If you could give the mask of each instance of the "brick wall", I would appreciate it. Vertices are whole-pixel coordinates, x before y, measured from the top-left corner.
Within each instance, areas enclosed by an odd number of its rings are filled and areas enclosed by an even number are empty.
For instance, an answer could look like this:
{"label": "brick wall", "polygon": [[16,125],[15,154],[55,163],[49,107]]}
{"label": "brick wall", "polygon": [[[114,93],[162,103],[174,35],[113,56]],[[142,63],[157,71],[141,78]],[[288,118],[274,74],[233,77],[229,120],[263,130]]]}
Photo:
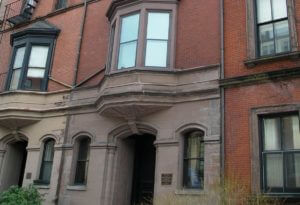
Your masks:
{"label": "brick wall", "polygon": [[[225,168],[227,176],[237,176],[250,185],[251,179],[251,154],[250,150],[251,130],[250,115],[251,109],[266,106],[271,106],[298,103],[300,102],[300,79],[294,79],[286,80],[271,80],[266,83],[229,88],[225,88]],[[244,61],[247,60],[247,27],[246,0],[224,0],[224,21],[225,25],[224,29],[225,51],[225,78],[228,78],[270,71],[296,67],[300,66],[300,60],[276,60],[268,63],[264,63],[251,68],[244,65]],[[295,0],[297,30],[300,31],[300,2]],[[300,32],[298,33],[298,40],[300,37]]]}
{"label": "brick wall", "polygon": [[[267,71],[289,68],[296,66],[300,66],[300,60],[293,61],[289,60],[285,60],[275,61],[271,63],[266,63],[255,67],[250,69],[245,66],[243,62],[247,59],[247,37],[246,0],[224,0],[224,25],[225,55],[225,77],[231,77],[256,73]],[[300,31],[300,2],[296,0],[295,2],[296,16],[296,26],[298,31]],[[300,39],[300,32],[298,32],[298,42]]]}
{"label": "brick wall", "polygon": [[251,128],[250,117],[251,109],[266,106],[271,106],[288,104],[299,103],[300,101],[300,79],[294,79],[292,80],[283,80],[275,82],[271,82],[249,86],[226,89],[226,94],[225,101],[226,105],[225,114],[225,135],[226,139],[225,148],[226,152],[225,156],[226,160],[226,172],[227,176],[231,176],[233,174],[240,177],[250,184],[251,176],[251,163],[250,159],[251,154],[250,149],[250,126]]}

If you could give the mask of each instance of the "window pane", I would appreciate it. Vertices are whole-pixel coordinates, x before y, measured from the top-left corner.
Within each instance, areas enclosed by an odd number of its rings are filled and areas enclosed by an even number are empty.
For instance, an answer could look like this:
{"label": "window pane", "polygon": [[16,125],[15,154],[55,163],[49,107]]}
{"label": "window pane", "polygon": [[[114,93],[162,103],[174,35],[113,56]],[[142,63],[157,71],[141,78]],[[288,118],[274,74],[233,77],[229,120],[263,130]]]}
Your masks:
{"label": "window pane", "polygon": [[43,162],[42,167],[41,175],[40,176],[40,180],[44,181],[45,182],[49,182],[51,177],[52,166],[52,162]]}
{"label": "window pane", "polygon": [[44,158],[43,156],[44,161],[51,161],[53,160],[54,150],[54,140],[50,140],[45,143]]}
{"label": "window pane", "polygon": [[261,56],[273,54],[275,50],[274,45],[273,25],[274,24],[267,24],[269,25],[260,26],[259,29],[260,47],[260,52]]}
{"label": "window pane", "polygon": [[162,39],[167,40],[169,36],[169,13],[149,13],[148,16],[147,35],[147,39]]}
{"label": "window pane", "polygon": [[136,58],[136,53],[137,43],[135,40],[134,42],[126,43],[120,45],[118,69],[126,68],[130,67],[134,67],[135,66]]}
{"label": "window pane", "polygon": [[42,89],[41,85],[42,86],[43,79],[39,78],[32,78],[28,77],[25,82],[24,84],[24,88],[30,90],[40,90]]}
{"label": "window pane", "polygon": [[151,40],[147,40],[146,54],[145,61],[145,66],[151,66],[162,67],[166,67],[167,65],[167,59],[168,43],[167,41]]}
{"label": "window pane", "polygon": [[136,15],[133,15],[125,17],[122,18],[121,38],[120,42],[122,43],[130,41],[135,40],[138,38],[139,18],[139,14],[134,14]]}
{"label": "window pane", "polygon": [[202,132],[200,132],[196,131],[189,134],[187,138],[185,139],[186,141],[186,145],[185,158],[196,158],[203,157],[204,155],[204,144],[202,141],[202,136],[203,136]]}
{"label": "window pane", "polygon": [[84,161],[80,161],[78,162],[77,163],[76,172],[75,179],[74,183],[77,184],[83,184],[85,183],[86,169],[86,162]]}
{"label": "window pane", "polygon": [[275,28],[276,48],[276,53],[285,52],[290,51],[290,43],[289,32],[289,28],[288,21],[284,21],[273,24]]}
{"label": "window pane", "polygon": [[264,126],[264,150],[280,150],[281,148],[281,141],[280,136],[279,123],[280,119],[278,118],[275,118],[271,119],[265,119],[263,120]]}
{"label": "window pane", "polygon": [[10,86],[9,90],[14,90],[18,89],[18,87],[20,79],[21,69],[16,69],[12,71],[12,76],[10,84]]}
{"label": "window pane", "polygon": [[273,2],[273,7],[272,9],[273,13],[273,17],[274,21],[276,19],[284,18],[287,17],[287,13],[286,0],[272,0]]}
{"label": "window pane", "polygon": [[88,156],[88,153],[90,141],[88,138],[87,138],[80,140],[79,148],[78,159],[79,160],[87,160]]}
{"label": "window pane", "polygon": [[260,23],[272,20],[271,7],[271,5],[270,0],[257,0],[257,15],[258,23]]}
{"label": "window pane", "polygon": [[300,137],[299,124],[299,120],[298,116],[294,115],[296,116],[290,116],[282,118],[283,129],[283,133],[284,143],[285,149],[300,149]]}
{"label": "window pane", "polygon": [[266,177],[267,183],[266,181],[267,188],[279,188],[283,187],[283,159],[281,154],[267,154],[266,157]]}
{"label": "window pane", "polygon": [[31,67],[44,68],[46,67],[47,60],[49,48],[48,46],[32,46],[29,62],[29,66],[27,67]]}
{"label": "window pane", "polygon": [[34,68],[29,68],[27,73],[27,77],[36,78],[44,78],[45,70],[46,69]]}
{"label": "window pane", "polygon": [[185,187],[192,188],[203,188],[204,178],[204,162],[199,160],[186,160],[185,163],[185,183]]}
{"label": "window pane", "polygon": [[296,154],[291,153],[293,154],[289,154],[288,153],[286,162],[287,170],[287,187],[290,188],[300,188],[300,153],[294,153]]}
{"label": "window pane", "polygon": [[13,68],[15,69],[17,68],[21,68],[23,64],[24,57],[25,51],[25,47],[21,47],[17,49],[15,57],[14,62]]}

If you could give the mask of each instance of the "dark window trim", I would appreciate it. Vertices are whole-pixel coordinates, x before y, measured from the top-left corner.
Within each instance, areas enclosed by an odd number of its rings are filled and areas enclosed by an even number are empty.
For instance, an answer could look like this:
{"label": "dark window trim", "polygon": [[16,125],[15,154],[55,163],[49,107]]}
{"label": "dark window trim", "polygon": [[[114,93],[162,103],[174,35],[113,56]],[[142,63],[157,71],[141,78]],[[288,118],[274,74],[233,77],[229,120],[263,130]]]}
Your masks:
{"label": "dark window trim", "polygon": [[[185,133],[183,137],[183,162],[182,182],[182,186],[184,189],[197,190],[203,190],[204,188],[204,180],[202,186],[203,187],[191,187],[186,185],[186,178],[187,174],[186,171],[186,167],[185,162],[189,160],[198,160],[204,163],[205,159],[203,155],[203,157],[192,158],[188,158],[186,157],[187,147],[187,142],[189,138],[193,138],[190,135],[191,133],[196,132],[201,132],[202,134],[200,138],[202,138],[201,141],[201,143],[205,143],[204,139],[205,133],[204,131],[196,129],[194,129]],[[204,172],[203,173],[203,180],[204,178]],[[202,168],[204,168],[203,171],[204,171],[205,167]],[[205,150],[202,151],[205,152]]]}
{"label": "dark window trim", "polygon": [[66,0],[56,0],[54,7],[54,10],[58,10],[65,9],[67,7],[68,1]]}
{"label": "dark window trim", "polygon": [[[43,171],[44,171],[44,166],[45,162],[50,162],[52,164],[51,167],[51,173],[52,174],[54,158],[55,151],[54,146],[55,148],[55,140],[51,138],[49,139],[48,139],[44,142],[43,147],[43,152],[41,164],[39,175],[39,176],[38,180],[35,180],[35,183],[38,184],[46,184],[44,185],[50,184],[51,178],[51,174],[50,176],[50,177],[49,181],[46,181],[41,179]],[[46,148],[45,150],[47,144],[52,142],[54,143],[52,149],[53,149],[53,153],[52,160],[50,161],[45,161],[44,158],[46,150]]]}
{"label": "dark window trim", "polygon": [[9,90],[13,72],[13,65],[15,60],[17,48],[18,48],[22,45],[25,45],[25,52],[24,56],[23,65],[21,69],[21,73],[17,90],[31,90],[29,89],[25,89],[24,84],[26,73],[27,75],[28,65],[29,59],[32,46],[35,45],[49,46],[49,48],[46,65],[44,77],[42,81],[41,87],[40,90],[32,90],[35,91],[47,91],[48,83],[48,77],[52,59],[52,53],[53,55],[55,37],[51,36],[37,35],[27,35],[14,39],[13,44],[13,54],[11,59],[10,64],[8,75],[6,83],[6,90],[10,91]]}
{"label": "dark window trim", "polygon": [[294,56],[298,58],[294,53],[298,53],[298,44],[296,24],[295,15],[295,0],[287,0],[287,8],[289,28],[290,40],[291,43],[290,48],[290,52],[286,53],[281,53],[276,55],[270,56],[265,56],[259,57],[258,47],[257,28],[256,0],[246,0],[247,18],[247,59],[243,60],[245,65],[251,68],[259,64],[267,63],[271,61],[281,60],[287,56],[291,56],[292,59],[294,59]]}
{"label": "dark window trim", "polygon": [[[285,192],[286,184],[286,180],[285,176],[286,176],[285,170],[286,172],[285,165],[284,167],[286,157],[286,153],[300,153],[300,149],[294,150],[283,150],[283,140],[282,118],[288,116],[297,115],[299,120],[299,130],[300,128],[300,110],[296,109],[290,109],[292,110],[288,110],[281,112],[275,112],[259,114],[257,115],[258,119],[259,139],[259,150],[260,172],[261,179],[260,182],[260,189],[264,194],[269,195],[277,196],[285,198],[299,198],[300,196],[300,191],[299,193],[300,188],[290,189],[288,190],[294,190],[289,192]],[[265,168],[266,166],[266,162],[264,159],[264,155],[268,153],[281,154],[282,154],[283,160],[283,188],[276,188],[271,190],[266,187],[267,182],[266,179],[266,172]],[[281,144],[281,148],[280,150],[264,151],[264,137],[265,139],[264,132],[264,126],[263,119],[271,119],[276,117],[280,119],[279,125],[280,124],[279,128],[280,130]]]}
{"label": "dark window trim", "polygon": [[[90,147],[91,141],[90,137],[84,136],[82,137],[80,137],[76,140],[77,150],[75,164],[75,168],[73,185],[80,185],[82,186],[87,184],[87,179],[88,169],[90,161]],[[86,163],[85,166],[85,178],[83,183],[76,182],[76,178],[77,172],[78,163],[79,161],[83,162],[84,161]],[[78,159],[80,152],[80,145],[83,140],[88,140],[88,145],[87,156],[85,160],[81,160]]]}
{"label": "dark window trim", "polygon": [[[273,2],[274,1],[270,0],[271,8],[271,12],[272,20],[266,22],[260,23],[257,20],[258,16],[257,9],[258,7],[257,2],[259,0],[254,0],[254,14],[255,18],[254,20],[256,27],[255,25],[256,39],[256,47],[257,51],[256,54],[256,58],[265,58],[274,56],[282,54],[289,53],[292,51],[292,47],[290,27],[289,21],[288,6],[287,2],[286,1],[287,13],[287,17],[282,18],[273,20]],[[289,51],[276,53],[275,30],[274,24],[278,22],[282,22],[283,21],[288,21],[289,33],[290,50]],[[273,34],[274,38],[273,43],[274,41],[274,52],[273,54],[265,55],[261,55],[260,42],[259,31],[259,27],[265,25],[269,25],[267,24],[272,24],[273,30]]]}

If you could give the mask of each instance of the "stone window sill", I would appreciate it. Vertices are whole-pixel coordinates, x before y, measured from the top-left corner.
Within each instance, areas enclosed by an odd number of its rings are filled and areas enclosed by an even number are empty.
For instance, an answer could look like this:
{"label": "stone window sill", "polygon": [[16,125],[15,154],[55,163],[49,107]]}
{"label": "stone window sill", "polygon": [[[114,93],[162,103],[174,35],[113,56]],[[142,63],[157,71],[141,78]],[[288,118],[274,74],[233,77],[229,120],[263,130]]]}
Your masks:
{"label": "stone window sill", "polygon": [[68,187],[67,185],[67,190],[74,191],[86,191],[86,185],[69,185]]}
{"label": "stone window sill", "polygon": [[204,190],[190,189],[183,189],[179,190],[176,190],[175,193],[177,195],[201,195],[205,194]]}
{"label": "stone window sill", "polygon": [[256,58],[257,59],[251,59],[244,61],[244,63],[247,67],[252,68],[256,66],[256,65],[263,64],[269,62],[276,61],[284,59],[296,59],[300,58],[300,52],[298,51],[296,52],[292,52],[281,54],[276,55],[272,56]]}
{"label": "stone window sill", "polygon": [[164,72],[162,73],[169,72],[173,72],[176,70],[171,68],[165,67],[167,68],[159,67],[131,67],[129,68],[125,68],[116,70],[112,70],[107,73],[107,75],[116,75],[122,73],[129,73],[137,71],[154,72]]}
{"label": "stone window sill", "polygon": [[50,185],[33,185],[38,189],[50,189]]}

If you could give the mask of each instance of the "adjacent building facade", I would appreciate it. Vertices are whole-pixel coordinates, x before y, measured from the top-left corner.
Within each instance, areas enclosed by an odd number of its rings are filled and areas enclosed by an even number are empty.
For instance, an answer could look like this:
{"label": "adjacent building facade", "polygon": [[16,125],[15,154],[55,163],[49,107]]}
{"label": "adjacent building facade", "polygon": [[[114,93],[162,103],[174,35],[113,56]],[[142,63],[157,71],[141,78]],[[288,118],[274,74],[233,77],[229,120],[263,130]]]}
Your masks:
{"label": "adjacent building facade", "polygon": [[64,205],[95,204],[125,205],[141,203],[164,194],[173,193],[180,195],[203,194],[220,181],[221,169],[221,139],[219,74],[221,69],[220,6],[219,1],[185,0],[48,0],[21,0],[17,1],[4,0],[1,2],[0,71],[0,192],[12,185],[26,186],[33,183],[45,197],[45,204],[60,204]]}
{"label": "adjacent building facade", "polygon": [[300,5],[299,1],[289,0],[252,0],[236,1],[224,0],[224,68],[222,73],[221,88],[224,95],[224,122],[225,174],[230,177],[234,174],[239,180],[246,184],[253,193],[262,193],[294,199],[299,201],[300,185],[300,140],[299,123],[300,99],[299,38],[300,32],[299,17]]}

